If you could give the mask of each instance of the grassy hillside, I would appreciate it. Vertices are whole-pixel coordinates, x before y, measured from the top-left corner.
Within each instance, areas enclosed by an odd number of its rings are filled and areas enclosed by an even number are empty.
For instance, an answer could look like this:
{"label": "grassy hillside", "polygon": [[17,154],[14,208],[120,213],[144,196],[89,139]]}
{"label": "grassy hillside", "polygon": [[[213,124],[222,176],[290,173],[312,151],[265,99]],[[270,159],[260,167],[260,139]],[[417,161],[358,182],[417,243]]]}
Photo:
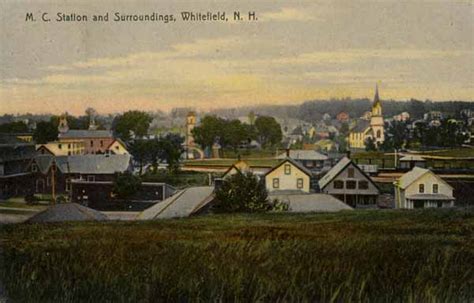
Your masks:
{"label": "grassy hillside", "polygon": [[73,223],[48,225],[20,225],[3,227],[0,236],[3,242],[4,258],[2,280],[14,301],[125,301],[129,302],[168,301],[321,301],[325,302],[372,301],[396,302],[469,301],[474,300],[474,272],[470,265],[474,264],[474,210],[424,210],[420,211],[362,211],[333,214],[304,214],[226,215],[154,222]]}

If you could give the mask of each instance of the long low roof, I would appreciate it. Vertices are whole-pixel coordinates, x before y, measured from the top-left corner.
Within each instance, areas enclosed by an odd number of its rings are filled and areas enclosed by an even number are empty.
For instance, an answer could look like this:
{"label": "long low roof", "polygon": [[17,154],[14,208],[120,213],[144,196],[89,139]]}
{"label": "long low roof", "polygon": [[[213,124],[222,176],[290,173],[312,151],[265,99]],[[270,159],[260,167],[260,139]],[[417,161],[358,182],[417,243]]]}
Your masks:
{"label": "long low roof", "polygon": [[[295,160],[327,160],[328,158],[327,156],[320,153],[314,150],[290,150],[289,153],[289,157]],[[286,152],[281,154],[276,158],[280,159],[284,159],[288,157],[287,156]]]}
{"label": "long low roof", "polygon": [[43,173],[47,172],[52,164],[53,161],[55,161],[58,169],[63,173],[94,174],[112,174],[118,172],[124,172],[129,168],[131,156],[127,154],[121,155],[111,154],[113,155],[82,155],[60,156],[56,157],[48,155],[41,155],[36,157],[35,161]]}
{"label": "long low roof", "polygon": [[336,198],[330,195],[317,193],[313,194],[309,194],[305,193],[301,194],[291,193],[287,194],[286,193],[272,193],[268,196],[271,198],[277,198],[278,200],[288,204],[289,208],[288,211],[291,212],[301,213],[310,212],[335,212],[343,210],[354,210],[352,208],[343,202]]}
{"label": "long low roof", "polygon": [[71,138],[113,138],[113,135],[111,131],[107,130],[70,130],[64,133],[61,133],[57,136],[61,139],[66,138],[70,139]]}

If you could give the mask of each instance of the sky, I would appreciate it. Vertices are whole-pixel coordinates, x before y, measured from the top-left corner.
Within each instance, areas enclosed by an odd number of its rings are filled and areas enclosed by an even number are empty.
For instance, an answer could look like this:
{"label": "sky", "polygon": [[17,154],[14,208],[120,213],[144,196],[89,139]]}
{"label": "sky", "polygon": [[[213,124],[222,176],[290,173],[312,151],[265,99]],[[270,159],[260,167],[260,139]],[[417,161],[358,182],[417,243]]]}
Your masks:
{"label": "sky", "polygon": [[[0,113],[83,113],[87,107],[93,107],[100,113],[114,113],[133,109],[166,111],[176,107],[191,107],[202,110],[253,105],[298,104],[312,99],[373,97],[375,84],[379,84],[381,99],[461,100],[474,101],[474,1],[402,1],[398,0],[374,1],[345,0],[323,1],[215,1],[210,0],[114,1],[36,1],[0,0]],[[108,13],[111,20],[115,12],[122,14],[174,14],[177,22],[91,22],[91,15]],[[203,12],[226,12],[229,22],[182,22],[180,15],[182,11]],[[88,22],[54,22],[57,12],[89,15]],[[233,11],[240,11],[246,20],[232,21]],[[28,12],[35,14],[36,22],[25,21]],[[247,20],[248,11],[254,11],[258,20]],[[39,21],[46,11],[52,22]]]}

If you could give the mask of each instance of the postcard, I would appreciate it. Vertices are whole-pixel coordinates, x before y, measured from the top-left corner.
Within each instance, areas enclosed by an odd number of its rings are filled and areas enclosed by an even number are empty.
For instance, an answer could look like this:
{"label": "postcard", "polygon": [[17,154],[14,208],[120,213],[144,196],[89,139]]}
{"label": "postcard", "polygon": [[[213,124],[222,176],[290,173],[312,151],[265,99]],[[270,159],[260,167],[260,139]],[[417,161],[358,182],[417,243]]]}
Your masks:
{"label": "postcard", "polygon": [[474,254],[474,2],[470,0],[346,0],[286,1],[214,0],[106,1],[0,0],[0,302],[363,302],[474,302],[473,272]]}

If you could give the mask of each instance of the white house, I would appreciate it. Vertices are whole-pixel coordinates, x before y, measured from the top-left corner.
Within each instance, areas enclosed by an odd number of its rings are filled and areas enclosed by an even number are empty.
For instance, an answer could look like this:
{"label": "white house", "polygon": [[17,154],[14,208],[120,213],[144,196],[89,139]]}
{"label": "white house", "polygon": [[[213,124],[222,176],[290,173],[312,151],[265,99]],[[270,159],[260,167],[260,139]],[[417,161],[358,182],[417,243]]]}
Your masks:
{"label": "white house", "polygon": [[441,178],[428,169],[418,167],[414,167],[412,170],[403,175],[397,180],[394,182],[395,190],[395,202],[396,208],[408,208],[406,209],[421,208],[453,207],[454,203],[453,188]]}
{"label": "white house", "polygon": [[293,159],[291,158],[286,158],[280,163],[265,174],[265,183],[266,187],[269,192],[282,191],[290,191],[310,193],[310,185],[312,174],[309,170]]}

